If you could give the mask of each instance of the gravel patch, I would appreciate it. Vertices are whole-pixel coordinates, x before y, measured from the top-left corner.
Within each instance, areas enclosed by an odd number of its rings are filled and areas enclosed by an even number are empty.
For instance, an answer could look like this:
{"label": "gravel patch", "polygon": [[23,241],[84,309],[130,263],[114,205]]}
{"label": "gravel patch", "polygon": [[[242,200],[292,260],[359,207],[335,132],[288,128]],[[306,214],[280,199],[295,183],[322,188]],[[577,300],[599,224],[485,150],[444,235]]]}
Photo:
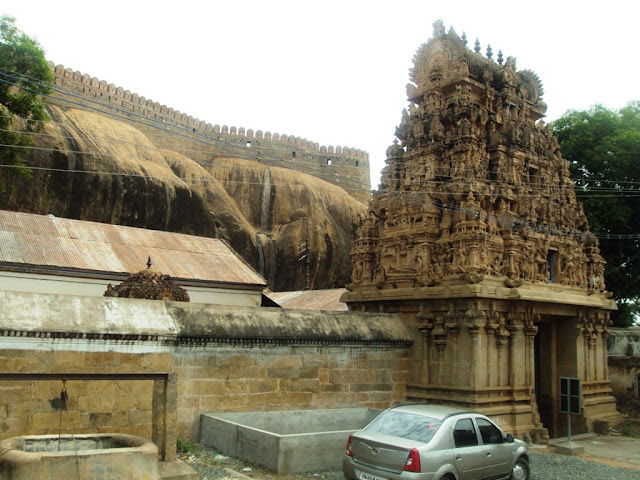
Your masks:
{"label": "gravel patch", "polygon": [[[530,455],[531,480],[640,480],[640,466],[636,469],[618,467],[605,464],[598,461],[587,460],[582,458],[551,453],[539,453],[532,451]],[[199,473],[199,480],[221,480],[225,479],[254,480],[345,480],[341,471],[333,471],[286,475],[279,475],[275,473],[210,451],[201,450],[196,454],[182,459]]]}
{"label": "gravel patch", "polygon": [[590,461],[577,457],[548,453],[538,453],[532,452],[530,456],[531,480],[604,480],[608,479],[623,480],[640,480],[640,470],[616,467],[608,465],[595,461]]}

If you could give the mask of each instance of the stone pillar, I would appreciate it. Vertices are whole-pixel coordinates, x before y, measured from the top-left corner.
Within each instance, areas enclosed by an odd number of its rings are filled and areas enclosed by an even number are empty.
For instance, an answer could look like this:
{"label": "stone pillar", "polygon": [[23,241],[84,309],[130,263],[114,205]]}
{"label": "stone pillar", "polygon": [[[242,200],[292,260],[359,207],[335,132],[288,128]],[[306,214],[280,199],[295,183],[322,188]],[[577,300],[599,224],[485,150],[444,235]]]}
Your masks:
{"label": "stone pillar", "polygon": [[524,375],[525,377],[524,355],[525,341],[523,327],[523,320],[518,317],[512,318],[508,327],[507,328],[510,334],[509,341],[509,385],[513,387],[522,386],[525,380]]}
{"label": "stone pillar", "polygon": [[433,317],[432,319],[424,312],[423,307],[420,307],[420,311],[417,315],[418,325],[418,329],[421,334],[423,358],[422,359],[421,384],[425,386],[429,385],[430,381],[431,355],[431,346],[430,337],[434,327]]}
{"label": "stone pillar", "polygon": [[430,374],[429,372],[431,364],[430,358],[431,352],[429,346],[429,338],[432,327],[430,328],[426,326],[422,326],[418,328],[421,333],[422,347],[423,351],[422,366],[422,370],[421,381],[422,385],[429,385],[430,378]]}
{"label": "stone pillar", "polygon": [[485,326],[486,338],[486,363],[487,367],[486,386],[490,387],[498,385],[497,379],[500,375],[496,372],[499,368],[499,358],[498,363],[494,362],[497,351],[497,347],[495,339],[496,330],[495,325],[488,321]]}
{"label": "stone pillar", "polygon": [[469,387],[474,388],[478,388],[478,376],[477,369],[478,371],[479,351],[479,327],[474,324],[467,325],[467,326],[471,339],[470,371],[470,378]]}
{"label": "stone pillar", "polygon": [[152,403],[152,441],[157,445],[160,452],[161,461],[172,461],[176,460],[176,433],[177,411],[177,373],[167,374],[166,379],[154,379]]}
{"label": "stone pillar", "polygon": [[497,326],[495,331],[497,351],[497,362],[498,382],[498,386],[503,386],[507,384],[507,380],[509,377],[509,368],[507,354],[507,348],[509,344],[509,338],[510,334],[506,327],[505,319],[503,315],[496,313]]}
{"label": "stone pillar", "polygon": [[608,352],[607,345],[608,341],[609,333],[606,327],[604,327],[601,335],[602,341],[602,356],[601,363],[603,367],[603,375],[602,380],[609,380],[608,365]]}
{"label": "stone pillar", "polygon": [[608,332],[606,326],[602,325],[599,325],[598,330],[598,336],[596,364],[597,369],[596,372],[597,376],[597,380],[609,380],[608,375],[606,369],[608,362],[608,353],[607,344]]}
{"label": "stone pillar", "polygon": [[483,367],[479,363],[481,359],[481,346],[480,331],[485,325],[485,313],[475,304],[465,312],[465,325],[469,333],[471,342],[471,352],[467,352],[467,358],[469,358],[469,365],[470,377],[469,386],[472,388],[477,388],[481,386],[485,386],[482,381],[479,381],[478,369]]}
{"label": "stone pillar", "polygon": [[535,361],[534,342],[538,329],[532,322],[526,325],[524,329],[525,341],[526,363],[526,385],[527,385],[533,388],[535,383]]}
{"label": "stone pillar", "polygon": [[436,379],[438,385],[442,385],[445,384],[445,370],[444,366],[445,362],[445,352],[447,344],[447,330],[442,316],[438,315],[436,318],[434,328],[432,333],[433,337],[433,342],[437,349],[437,353],[438,357]]}

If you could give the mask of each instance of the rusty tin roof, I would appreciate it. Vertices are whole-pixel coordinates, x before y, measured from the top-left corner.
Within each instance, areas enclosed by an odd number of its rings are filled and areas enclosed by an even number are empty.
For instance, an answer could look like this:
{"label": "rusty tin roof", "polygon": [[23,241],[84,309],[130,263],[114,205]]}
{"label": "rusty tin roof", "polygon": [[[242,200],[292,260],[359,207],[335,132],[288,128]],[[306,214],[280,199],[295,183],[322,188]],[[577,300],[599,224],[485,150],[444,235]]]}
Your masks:
{"label": "rusty tin roof", "polygon": [[0,268],[6,269],[19,268],[36,269],[39,273],[68,274],[130,274],[146,268],[147,257],[151,257],[154,268],[173,278],[192,282],[217,283],[251,286],[262,289],[266,284],[265,280],[222,240],[154,230],[61,218],[51,216],[5,211],[0,210]]}

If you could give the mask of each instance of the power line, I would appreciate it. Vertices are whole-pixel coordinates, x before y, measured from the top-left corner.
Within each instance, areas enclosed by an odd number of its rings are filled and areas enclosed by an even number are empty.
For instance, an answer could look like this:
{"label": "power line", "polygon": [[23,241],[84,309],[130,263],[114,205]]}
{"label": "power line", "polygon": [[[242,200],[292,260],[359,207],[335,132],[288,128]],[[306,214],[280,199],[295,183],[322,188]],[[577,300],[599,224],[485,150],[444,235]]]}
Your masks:
{"label": "power line", "polygon": [[[148,118],[144,116],[109,105],[81,96],[77,95],[49,86],[33,81],[28,80],[5,73],[7,70],[0,69],[0,76],[20,80],[27,83],[47,88],[60,94],[80,99],[85,103],[81,103],[33,90],[21,85],[0,78],[0,82],[4,82],[25,90],[56,100],[72,104],[131,122],[161,130],[167,130],[167,127],[180,128],[179,126],[168,123],[155,119]],[[172,134],[198,142],[213,146],[204,139],[214,142],[218,148],[225,150],[230,151],[229,147],[245,151],[252,151],[252,149],[244,146],[227,142],[196,132],[189,132],[190,136],[186,135],[181,131],[171,131]],[[261,162],[275,161],[292,165],[294,170],[300,165],[296,162],[288,161],[279,157],[274,156],[268,153],[261,153]],[[110,109],[120,113],[109,112],[99,108],[86,105],[87,102],[96,104],[101,107]],[[317,167],[307,164],[304,165],[308,168],[318,171],[318,176],[326,175],[326,173],[317,170]],[[131,119],[130,116],[136,117],[145,121]],[[358,185],[366,185],[360,182],[357,182]],[[348,184],[353,180],[347,179]],[[16,71],[11,73],[19,75]],[[226,144],[227,148],[221,147]],[[194,135],[200,138],[193,138]]]}
{"label": "power line", "polygon": [[[161,180],[165,179],[170,180],[179,180],[187,184],[192,183],[211,183],[234,184],[263,186],[263,182],[254,182],[227,180],[223,180],[213,177],[209,179],[200,178],[196,180],[188,177],[181,177],[177,175],[165,175],[167,176],[137,173],[112,172],[106,171],[93,171],[32,166],[20,165],[12,165],[0,164],[0,168],[28,168],[34,170],[61,173],[113,176]],[[304,188],[312,190],[325,190],[334,192],[338,189],[346,190],[343,187],[325,182],[332,187],[319,187],[315,185],[306,185],[302,183],[285,184],[283,183],[271,183],[271,185],[279,187]],[[142,164],[140,168],[147,169]],[[350,194],[345,192],[346,196]]]}
{"label": "power line", "polygon": [[[512,215],[501,216],[484,212],[485,218],[493,218],[499,223],[520,228],[528,228],[538,232],[561,236],[573,236],[582,237],[588,234],[600,238],[613,239],[636,238],[637,234],[629,235],[608,234],[610,233],[599,234],[572,229],[564,228],[557,228],[532,223],[524,221],[519,217]],[[445,211],[475,215],[475,211],[467,211],[464,207],[460,207],[448,205],[443,207],[440,202],[429,197],[420,197],[414,194],[410,195],[405,192],[392,192],[388,190],[383,190],[386,194],[391,194],[404,200],[408,203],[419,205],[429,204],[433,207]],[[73,104],[111,116],[142,125],[158,129],[161,128],[156,125],[151,124],[132,119],[128,117],[99,109],[58,97],[47,95],[52,99]],[[369,193],[368,189],[361,188],[365,184],[349,179],[345,180],[332,177],[332,180],[343,183],[339,187],[355,191],[359,190]],[[91,101],[105,107],[131,115],[132,113],[82,97],[55,89],[52,89],[62,94],[80,98],[85,101]],[[245,147],[228,143],[208,137],[196,133],[196,136],[201,137],[242,150],[251,150]],[[206,141],[176,132],[170,132],[171,134],[183,137],[190,140],[210,145]],[[265,155],[281,163],[291,164],[300,168],[299,164],[275,157],[271,155]],[[430,194],[441,196],[444,195],[452,195],[456,192],[438,192],[426,192],[428,196]],[[1,82],[8,83],[24,89],[29,90],[25,87],[0,78]],[[11,78],[16,78],[16,77],[2,73],[0,69],[0,75]],[[305,163],[305,167],[312,170],[317,169]],[[148,120],[152,120],[139,115],[134,114],[132,115]],[[70,173],[86,173],[83,171],[76,171]],[[316,174],[317,178],[327,174]],[[163,128],[168,124],[162,124]],[[293,168],[295,171],[299,168]],[[47,168],[40,167],[44,170]]]}
{"label": "power line", "polygon": [[[103,144],[128,145],[147,150],[153,149],[157,151],[159,147],[154,144],[148,145],[135,142],[131,142],[123,140],[118,140],[105,136],[94,135],[91,139],[88,135],[84,134],[82,138],[90,142],[95,143],[95,139],[99,139]],[[25,131],[9,129],[0,129],[0,132],[10,132],[37,137],[46,137],[54,139],[62,139],[75,140],[77,137],[67,134],[56,135],[47,133]],[[219,156],[220,154],[213,153],[209,150],[204,150],[189,148],[183,148],[172,146],[171,151],[182,152]],[[239,158],[256,161],[256,155],[234,154],[229,158]],[[356,169],[360,170],[363,168],[349,165],[339,165],[340,170],[349,169]],[[152,138],[164,138],[165,136],[149,133],[142,133],[145,137]],[[60,122],[49,121],[40,121],[40,122],[58,125],[64,129],[65,125]],[[109,131],[115,134],[119,132],[114,129],[101,128],[92,130]],[[331,168],[331,165],[318,164],[317,167],[322,168]],[[201,165],[210,165],[210,163],[192,160]],[[0,115],[0,117],[11,118],[11,117]],[[80,135],[84,132],[78,132]],[[281,167],[285,169],[290,167]],[[92,152],[84,152],[88,154]]]}

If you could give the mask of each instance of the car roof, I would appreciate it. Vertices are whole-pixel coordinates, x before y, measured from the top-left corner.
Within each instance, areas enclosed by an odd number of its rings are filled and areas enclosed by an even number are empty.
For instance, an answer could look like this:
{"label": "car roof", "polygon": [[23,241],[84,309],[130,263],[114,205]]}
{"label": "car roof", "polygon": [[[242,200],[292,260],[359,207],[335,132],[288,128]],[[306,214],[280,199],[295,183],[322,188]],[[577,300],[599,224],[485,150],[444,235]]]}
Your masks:
{"label": "car roof", "polygon": [[477,413],[459,407],[442,405],[416,404],[404,404],[389,408],[389,410],[399,411],[416,414],[428,416],[441,420],[443,420],[448,417],[459,414]]}

